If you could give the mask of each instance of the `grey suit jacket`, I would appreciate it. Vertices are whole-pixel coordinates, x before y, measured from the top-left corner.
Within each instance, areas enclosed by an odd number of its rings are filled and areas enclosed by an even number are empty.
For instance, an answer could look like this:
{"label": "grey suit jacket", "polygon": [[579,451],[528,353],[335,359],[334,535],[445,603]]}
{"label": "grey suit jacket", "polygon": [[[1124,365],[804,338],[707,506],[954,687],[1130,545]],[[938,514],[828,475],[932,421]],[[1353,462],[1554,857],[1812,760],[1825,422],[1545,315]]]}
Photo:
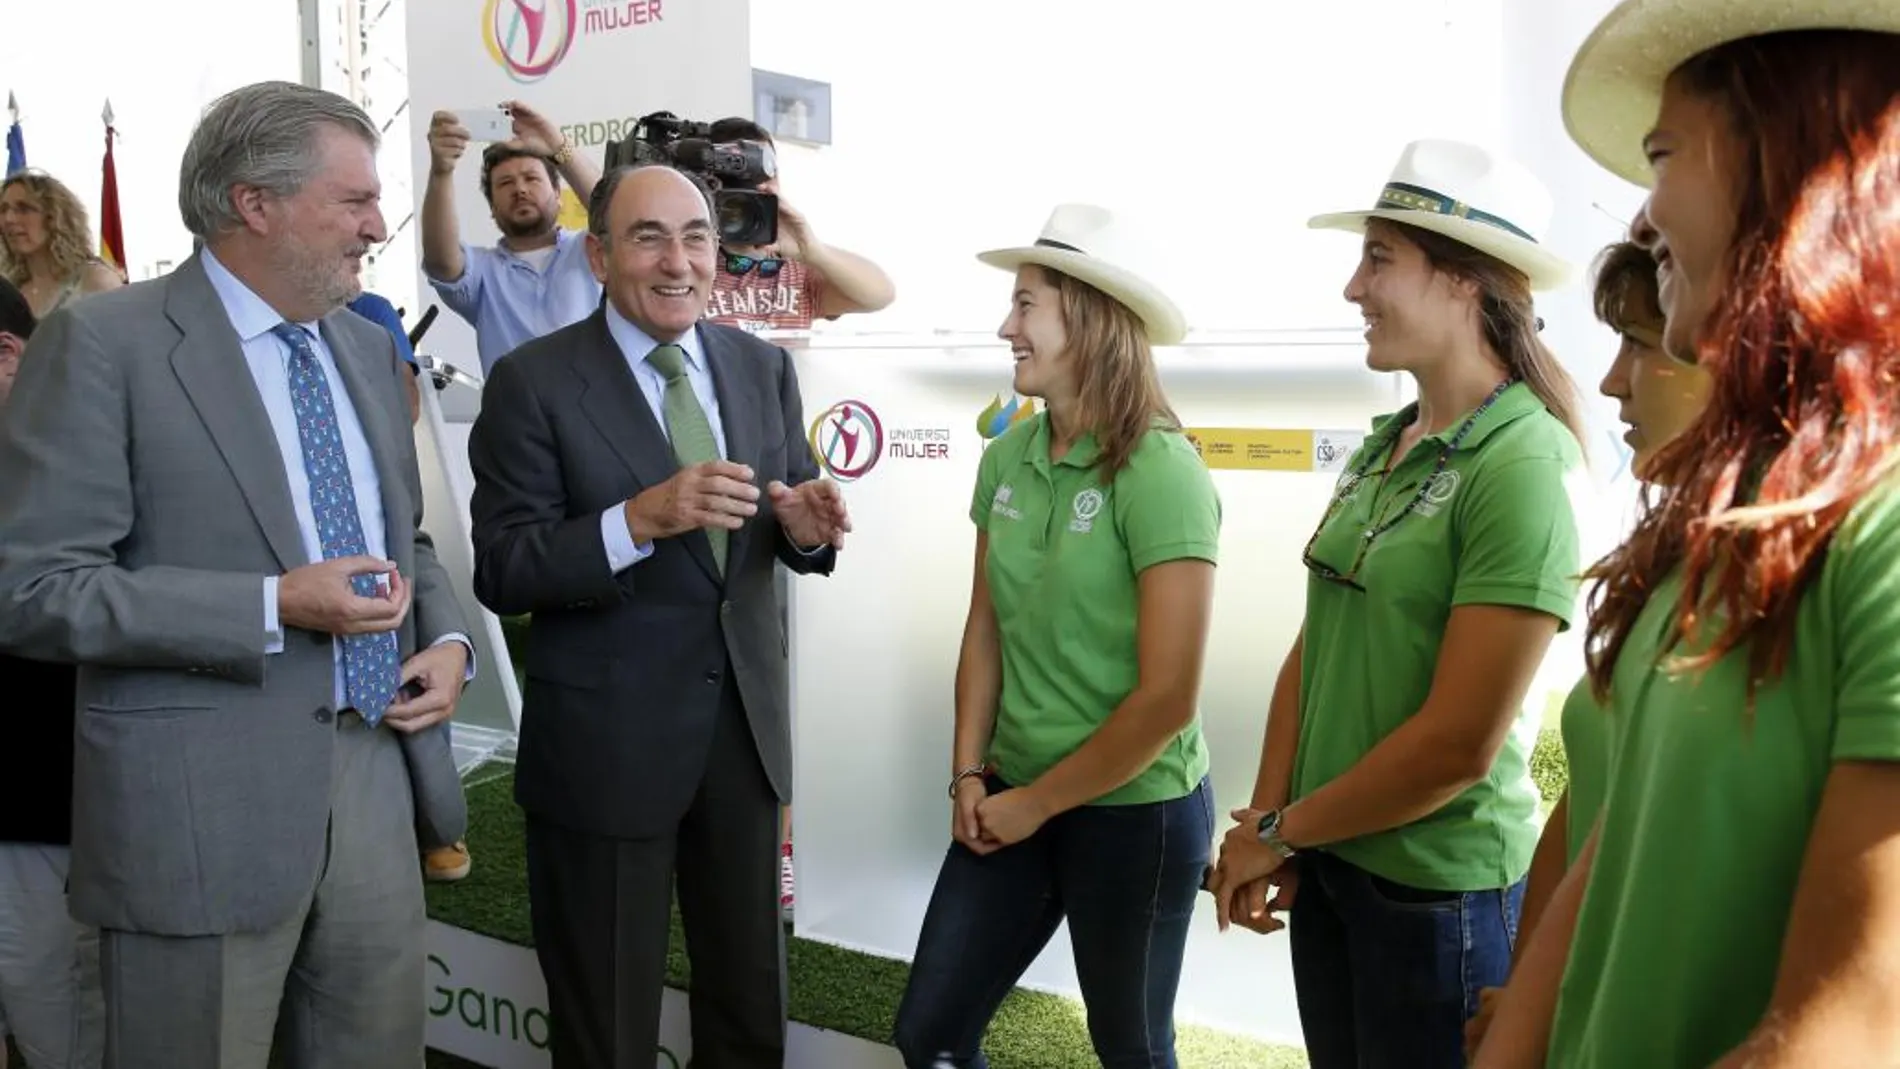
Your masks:
{"label": "grey suit jacket", "polygon": [[[166,277],[103,294],[47,318],[30,341],[0,435],[0,646],[27,656],[78,663],[71,908],[78,920],[115,929],[185,937],[259,930],[283,922],[314,885],[324,855],[335,731],[333,639],[285,627],[285,650],[266,655],[262,580],[307,563],[277,442],[223,306],[196,255]],[[388,553],[414,585],[413,609],[398,633],[402,654],[467,626],[421,523],[422,492],[393,340],[379,327],[339,309],[320,322],[376,461],[386,518]]]}
{"label": "grey suit jacket", "polygon": [[[518,804],[541,817],[591,834],[634,840],[673,831],[701,780],[728,670],[743,702],[763,767],[782,801],[790,801],[792,783],[786,644],[774,575],[775,559],[800,573],[829,573],[835,552],[800,553],[785,537],[768,497],[761,494],[758,513],[730,538],[723,579],[702,531],[656,541],[653,555],[616,575],[609,570],[599,522],[602,511],[672,477],[680,466],[600,310],[595,315],[515,349],[491,370],[468,448],[476,484],[472,504],[476,597],[498,614],[533,613],[525,658],[526,683],[515,781]],[[785,351],[734,328],[703,323],[699,328],[716,390],[730,459],[751,466],[760,489],[774,479],[793,485],[817,477],[792,361]]]}

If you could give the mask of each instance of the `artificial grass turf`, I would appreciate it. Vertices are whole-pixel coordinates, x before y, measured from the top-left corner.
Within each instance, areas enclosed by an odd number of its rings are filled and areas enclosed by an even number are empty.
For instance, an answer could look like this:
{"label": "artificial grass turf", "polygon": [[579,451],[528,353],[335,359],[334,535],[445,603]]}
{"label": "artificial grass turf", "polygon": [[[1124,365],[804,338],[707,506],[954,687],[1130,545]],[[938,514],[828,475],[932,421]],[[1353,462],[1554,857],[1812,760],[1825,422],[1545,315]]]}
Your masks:
{"label": "artificial grass turf", "polygon": [[[468,792],[471,852],[478,858],[470,877],[458,884],[429,886],[429,914],[442,922],[521,945],[530,945],[521,813],[512,801],[512,776],[479,770],[472,775]],[[791,978],[791,1019],[885,1044],[909,968],[906,964],[792,937],[787,949]],[[1017,990],[1004,1002],[986,1038],[985,1048],[995,1069],[1061,1069],[1094,1066],[1080,1005],[1051,995]],[[1179,1046],[1180,1063],[1189,1069],[1295,1069],[1307,1065],[1303,1052],[1192,1027],[1182,1029]],[[1568,774],[1557,724],[1563,696],[1557,695],[1550,702],[1529,764],[1546,812],[1563,792]],[[684,989],[688,975],[678,913],[674,913],[667,983]],[[508,643],[519,667],[528,620],[519,616],[502,620]],[[431,1069],[453,1069],[474,1064],[432,1051]]]}
{"label": "artificial grass turf", "polygon": [[[513,802],[511,773],[479,768],[468,777],[469,845],[475,863],[470,875],[459,883],[428,886],[429,916],[444,923],[519,945],[530,945],[522,814]],[[790,976],[790,1016],[794,1021],[886,1044],[908,972],[908,964],[792,937],[786,946]],[[1084,1069],[1098,1065],[1089,1043],[1081,1005],[1049,994],[1016,990],[1003,1002],[983,1045],[994,1069]],[[1178,1046],[1181,1065],[1190,1069],[1300,1069],[1308,1064],[1302,1051],[1195,1027],[1182,1027]],[[674,913],[668,962],[668,985],[684,989],[689,976],[678,912]],[[441,1069],[472,1064],[433,1052],[430,1065]]]}

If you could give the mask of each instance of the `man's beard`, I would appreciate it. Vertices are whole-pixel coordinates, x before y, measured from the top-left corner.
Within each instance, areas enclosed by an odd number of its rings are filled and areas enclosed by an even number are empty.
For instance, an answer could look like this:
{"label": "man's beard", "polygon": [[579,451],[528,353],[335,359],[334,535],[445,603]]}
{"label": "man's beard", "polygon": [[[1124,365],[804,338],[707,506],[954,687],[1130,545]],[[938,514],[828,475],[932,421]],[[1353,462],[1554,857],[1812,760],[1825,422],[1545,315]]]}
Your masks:
{"label": "man's beard", "polygon": [[270,258],[272,266],[293,284],[297,292],[326,313],[344,305],[362,292],[360,276],[292,235],[286,235],[285,240],[271,249]]}
{"label": "man's beard", "polygon": [[522,219],[512,214],[512,210],[496,220],[498,228],[506,238],[523,238],[539,236],[546,233],[553,228],[555,217],[553,213],[538,208],[531,219]]}

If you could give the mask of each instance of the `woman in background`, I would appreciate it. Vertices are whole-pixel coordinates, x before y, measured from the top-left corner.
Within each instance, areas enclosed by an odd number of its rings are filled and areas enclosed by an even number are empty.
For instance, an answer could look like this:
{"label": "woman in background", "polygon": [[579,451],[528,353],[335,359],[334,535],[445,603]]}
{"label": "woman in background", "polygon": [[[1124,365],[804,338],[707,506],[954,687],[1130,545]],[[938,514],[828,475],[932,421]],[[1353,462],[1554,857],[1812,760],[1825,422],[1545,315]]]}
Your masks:
{"label": "woman in background", "polygon": [[[1624,436],[1633,451],[1630,467],[1638,479],[1648,479],[1658,451],[1697,419],[1708,399],[1712,385],[1707,369],[1671,358],[1662,348],[1663,319],[1657,289],[1655,261],[1644,246],[1654,233],[1640,215],[1633,229],[1636,239],[1606,248],[1597,265],[1594,304],[1598,319],[1618,332],[1622,343],[1600,387],[1602,394],[1618,401],[1620,419],[1630,427]],[[1610,714],[1596,700],[1587,674],[1570,693],[1561,711],[1561,730],[1568,772],[1566,789],[1549,815],[1535,853],[1525,891],[1517,950],[1519,955],[1570,864],[1576,859],[1595,821],[1608,786],[1612,746]],[[1496,1004],[1497,987],[1481,992],[1481,1011],[1467,1026],[1467,1048],[1476,1052]]]}
{"label": "woman in background", "polygon": [[1044,400],[1045,410],[996,439],[983,454],[970,515],[977,528],[972,594],[956,677],[952,772],[953,836],[932,896],[894,1031],[907,1069],[982,1069],[980,1041],[996,1008],[1066,918],[1094,1049],[1105,1069],[1174,1069],[1173,1010],[1191,915],[1211,847],[1214,811],[1197,705],[1217,557],[1221,508],[1209,473],[1162,393],[1150,346],[1179,343],[1186,329],[1175,303],[1140,273],[1149,261],[1137,235],[1103,208],[1058,206],[1035,245],[982,254],[982,262],[1014,272],[1010,312],[999,333],[1013,347],[1015,392]]}
{"label": "woman in background", "polygon": [[39,172],[21,171],[0,182],[0,272],[22,292],[38,320],[83,296],[125,285],[121,274],[91,251],[96,247],[85,209],[76,196],[60,181]]}

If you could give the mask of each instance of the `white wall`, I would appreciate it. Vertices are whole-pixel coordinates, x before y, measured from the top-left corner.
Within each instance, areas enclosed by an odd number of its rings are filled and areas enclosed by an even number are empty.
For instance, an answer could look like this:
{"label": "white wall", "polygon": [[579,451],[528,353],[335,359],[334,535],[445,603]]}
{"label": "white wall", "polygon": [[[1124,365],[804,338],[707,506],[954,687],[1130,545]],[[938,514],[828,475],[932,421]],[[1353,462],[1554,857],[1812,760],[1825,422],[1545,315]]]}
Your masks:
{"label": "white wall", "polygon": [[884,315],[844,321],[849,329],[993,329],[1006,309],[1003,283],[969,259],[981,247],[1032,239],[1055,201],[1094,198],[1152,214],[1172,237],[1179,295],[1195,328],[1305,328],[1356,324],[1359,316],[1339,295],[1358,255],[1348,236],[1305,230],[1305,219],[1318,212],[1372,204],[1399,149],[1410,139],[1432,135],[1489,139],[1499,136],[1497,0],[1341,0],[1326,4],[1270,4],[1238,0],[1187,0],[1167,8],[1134,0],[975,0],[949,5],[894,6],[877,0],[804,0],[753,6],[753,66],[832,83],[834,145],[820,150],[785,150],[783,187],[829,242],[871,255],[894,275],[899,299]]}
{"label": "white wall", "polygon": [[21,2],[4,4],[5,61],[0,66],[0,93],[10,88],[19,98],[29,166],[46,170],[73,188],[91,213],[96,241],[104,139],[100,112],[110,96],[120,136],[114,151],[129,273],[136,281],[160,260],[181,261],[192,252],[191,238],[180,221],[176,196],[180,160],[191,129],[203,107],[220,94],[245,84],[266,79],[299,80],[301,55],[296,0],[191,0],[184,4],[151,3],[147,0],[99,0],[84,5]]}

